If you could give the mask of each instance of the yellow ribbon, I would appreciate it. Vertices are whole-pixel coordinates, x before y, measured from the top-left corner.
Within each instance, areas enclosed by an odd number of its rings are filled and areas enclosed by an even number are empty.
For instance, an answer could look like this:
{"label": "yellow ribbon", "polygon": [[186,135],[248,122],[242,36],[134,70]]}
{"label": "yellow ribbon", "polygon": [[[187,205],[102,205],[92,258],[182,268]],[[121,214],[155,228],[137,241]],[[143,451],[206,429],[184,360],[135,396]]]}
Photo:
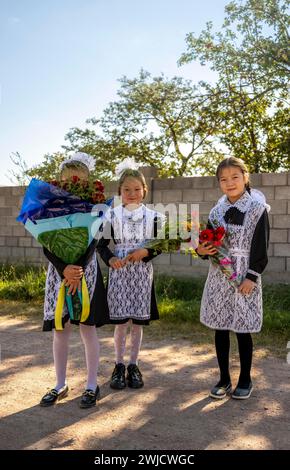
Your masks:
{"label": "yellow ribbon", "polygon": [[[63,330],[62,321],[62,315],[65,299],[65,288],[64,281],[62,281],[59,291],[57,301],[55,312],[55,330]],[[90,302],[88,289],[84,275],[81,282],[82,296],[82,311],[81,315],[80,322],[85,322],[89,316],[90,308]]]}

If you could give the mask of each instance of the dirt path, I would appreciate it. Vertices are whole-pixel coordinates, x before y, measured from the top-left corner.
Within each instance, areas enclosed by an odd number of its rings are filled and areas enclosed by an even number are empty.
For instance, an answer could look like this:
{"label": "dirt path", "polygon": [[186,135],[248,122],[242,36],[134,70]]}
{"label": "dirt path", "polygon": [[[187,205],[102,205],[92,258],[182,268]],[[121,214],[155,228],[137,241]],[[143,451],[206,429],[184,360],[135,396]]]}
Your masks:
{"label": "dirt path", "polygon": [[[212,346],[193,345],[185,340],[144,340],[140,361],[145,381],[145,388],[137,391],[126,389],[117,393],[109,388],[109,381],[114,357],[112,337],[107,333],[101,333],[101,362],[99,380],[101,388],[101,399],[95,409],[81,410],[77,405],[85,383],[84,354],[77,327],[73,333],[68,371],[70,395],[54,407],[47,409],[38,406],[39,400],[46,390],[54,385],[54,373],[51,350],[52,333],[41,333],[39,323],[0,317],[2,355],[0,396],[1,401],[0,449],[160,449],[290,449],[290,368],[285,359],[266,357],[263,349],[255,353],[254,381],[255,389],[249,401],[236,401],[231,398],[217,403],[208,398],[208,390],[216,378],[216,363]],[[237,379],[238,365],[236,357],[232,362],[233,382]]]}

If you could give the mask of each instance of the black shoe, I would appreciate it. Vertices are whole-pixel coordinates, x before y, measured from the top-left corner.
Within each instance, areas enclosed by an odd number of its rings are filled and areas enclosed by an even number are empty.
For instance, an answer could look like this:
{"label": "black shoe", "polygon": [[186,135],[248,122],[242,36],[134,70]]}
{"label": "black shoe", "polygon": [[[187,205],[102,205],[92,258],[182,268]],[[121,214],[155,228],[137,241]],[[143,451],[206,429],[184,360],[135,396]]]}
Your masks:
{"label": "black shoe", "polygon": [[110,385],[111,388],[120,390],[125,388],[126,387],[125,374],[125,365],[121,363],[117,363],[119,364],[116,364],[112,374]]}
{"label": "black shoe", "polygon": [[218,399],[222,399],[226,397],[226,395],[231,393],[232,386],[230,382],[228,384],[222,385],[219,383],[212,389],[209,395],[211,398]]}
{"label": "black shoe", "polygon": [[235,389],[232,395],[232,398],[241,400],[249,398],[253,390],[253,386],[251,381],[249,385],[247,385],[249,386],[244,388],[237,386]]}
{"label": "black shoe", "polygon": [[60,400],[68,395],[68,390],[69,390],[67,385],[66,384],[63,388],[58,391],[56,389],[52,389],[47,393],[43,396],[39,404],[44,407],[52,406],[54,404],[59,400]]}
{"label": "black shoe", "polygon": [[135,389],[140,388],[144,386],[144,383],[142,379],[142,375],[137,365],[135,364],[129,364],[127,368],[127,376],[128,386]]}
{"label": "black shoe", "polygon": [[98,385],[95,390],[95,391],[90,389],[86,389],[82,395],[82,397],[79,405],[81,409],[82,408],[89,408],[96,405],[96,401],[100,398],[100,390]]}

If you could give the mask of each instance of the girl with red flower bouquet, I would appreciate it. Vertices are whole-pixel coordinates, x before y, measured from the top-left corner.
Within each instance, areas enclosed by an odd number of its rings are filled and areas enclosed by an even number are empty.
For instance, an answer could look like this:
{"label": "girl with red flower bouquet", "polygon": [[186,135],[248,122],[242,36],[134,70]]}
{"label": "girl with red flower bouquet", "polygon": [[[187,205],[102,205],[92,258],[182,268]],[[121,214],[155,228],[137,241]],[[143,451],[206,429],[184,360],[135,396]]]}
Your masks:
{"label": "girl with red flower bouquet", "polygon": [[[265,201],[264,195],[258,191],[250,188],[248,171],[243,161],[234,157],[230,157],[222,161],[218,166],[216,174],[221,189],[224,194],[211,211],[209,217],[207,228],[202,234],[196,253],[204,259],[211,259],[209,273],[204,289],[201,306],[201,322],[207,326],[215,330],[215,342],[217,358],[220,371],[220,379],[210,392],[210,397],[218,399],[225,398],[232,388],[229,367],[230,331],[235,332],[237,336],[241,368],[238,383],[231,397],[237,399],[247,399],[251,394],[253,387],[251,377],[252,354],[253,346],[251,334],[261,330],[262,322],[262,298],[261,275],[267,264],[267,251],[269,236],[268,206]],[[228,270],[232,272],[230,276]]]}
{"label": "girl with red flower bouquet", "polygon": [[[96,249],[98,249],[98,243],[95,238],[88,247],[86,252],[81,256],[75,264],[68,264],[46,248],[42,248],[49,262],[46,280],[44,307],[44,316],[43,331],[49,331],[54,330],[53,337],[53,353],[56,378],[56,385],[41,398],[40,405],[44,407],[52,406],[59,400],[67,396],[69,390],[66,381],[66,369],[68,356],[69,340],[73,324],[79,325],[80,335],[84,345],[87,369],[87,383],[79,404],[80,408],[88,408],[94,406],[99,396],[99,387],[97,383],[97,376],[99,360],[99,340],[95,329],[110,322],[106,293],[101,271],[96,256]],[[61,164],[60,179],[50,183],[92,204],[104,202],[105,198],[103,192],[104,188],[101,182],[90,181],[89,175],[94,166],[93,157],[83,153],[77,153]],[[62,330],[57,328],[55,313],[61,284],[64,280],[69,296],[77,297],[81,289],[81,280],[83,276],[86,280],[89,298],[89,315],[85,321],[71,319],[68,306],[64,303],[61,314]]]}

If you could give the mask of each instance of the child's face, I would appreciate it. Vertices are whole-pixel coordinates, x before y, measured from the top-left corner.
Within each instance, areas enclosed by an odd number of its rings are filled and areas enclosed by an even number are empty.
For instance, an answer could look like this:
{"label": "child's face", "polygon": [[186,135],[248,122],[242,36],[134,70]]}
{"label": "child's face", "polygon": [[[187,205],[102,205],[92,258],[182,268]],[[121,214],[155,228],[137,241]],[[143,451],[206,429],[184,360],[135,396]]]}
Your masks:
{"label": "child's face", "polygon": [[234,203],[241,197],[245,190],[245,186],[249,179],[247,174],[243,173],[240,168],[232,166],[222,169],[219,179],[220,188],[224,194],[226,194],[230,202]]}
{"label": "child's face", "polygon": [[140,204],[144,198],[144,189],[142,184],[140,180],[136,178],[132,177],[126,177],[120,189],[121,197],[122,198],[122,202],[125,206],[130,205],[132,205],[132,209]]}
{"label": "child's face", "polygon": [[61,173],[61,181],[65,182],[71,180],[72,176],[76,176],[80,178],[80,180],[87,181],[88,179],[88,171],[84,170],[86,169],[74,168],[68,168],[64,167]]}

